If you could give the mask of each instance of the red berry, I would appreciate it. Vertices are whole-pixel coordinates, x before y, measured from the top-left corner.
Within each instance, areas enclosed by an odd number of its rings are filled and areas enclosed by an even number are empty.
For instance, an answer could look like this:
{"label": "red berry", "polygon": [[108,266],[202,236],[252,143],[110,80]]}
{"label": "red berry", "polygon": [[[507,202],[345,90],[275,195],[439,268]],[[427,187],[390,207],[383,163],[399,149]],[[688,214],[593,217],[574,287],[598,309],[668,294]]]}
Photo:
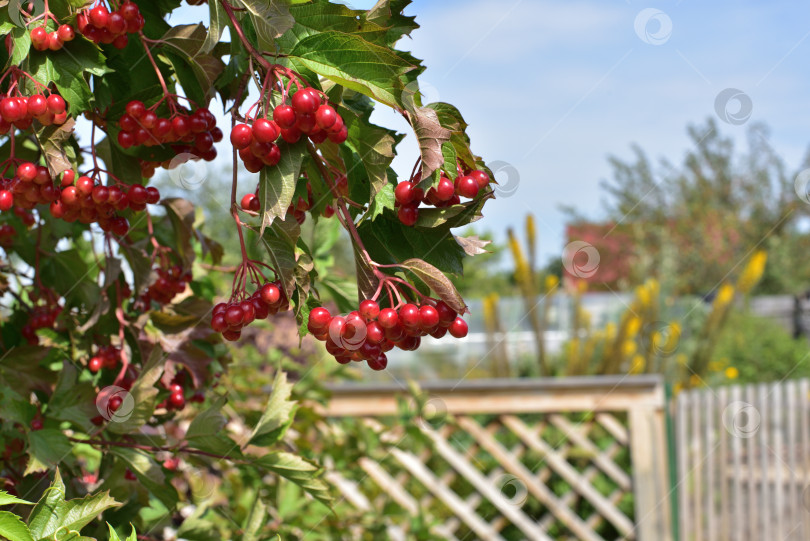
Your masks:
{"label": "red berry", "polygon": [[58,27],[57,33],[61,41],[66,42],[72,41],[75,37],[75,33],[73,27],[67,24],[64,24]]}
{"label": "red berry", "polygon": [[468,175],[475,179],[478,185],[479,190],[484,188],[490,183],[490,179],[489,175],[485,172],[480,170],[474,170]]}
{"label": "red berry", "polygon": [[0,190],[0,211],[7,211],[11,209],[14,202],[14,198],[12,192],[8,190]]}
{"label": "red berry", "polygon": [[461,317],[457,317],[449,327],[448,330],[451,335],[456,338],[462,338],[466,336],[468,332],[468,326],[466,322]]}
{"label": "red berry", "polygon": [[109,192],[108,188],[102,185],[97,185],[92,190],[92,198],[95,203],[101,204],[107,202],[109,196]]}
{"label": "red berry", "polygon": [[145,204],[148,198],[148,193],[144,186],[137,184],[131,186],[127,194],[130,201],[136,205]]}
{"label": "red berry", "polygon": [[151,186],[147,188],[147,204],[155,204],[159,203],[160,199],[160,195],[159,190],[155,187]]}
{"label": "red berry", "polygon": [[398,219],[405,225],[410,226],[414,226],[418,219],[418,208],[414,206],[401,206],[398,211]]}
{"label": "red berry", "polygon": [[308,321],[312,328],[317,329],[324,329],[328,326],[331,319],[331,315],[327,309],[322,307],[317,307],[310,312]]}
{"label": "red berry", "polygon": [[10,98],[5,98],[0,103],[0,113],[6,122],[14,122],[23,118],[27,112],[27,105],[25,110],[22,109],[20,104],[16,99]]}
{"label": "red berry", "polygon": [[309,114],[314,114],[320,106],[320,101],[317,95],[315,95],[306,88],[299,90],[293,95],[291,102],[292,106],[296,113]]}
{"label": "red berry", "polygon": [[225,313],[225,319],[229,326],[235,327],[241,325],[243,320],[244,315],[240,304],[234,304],[227,309]]}
{"label": "red berry", "polygon": [[127,34],[121,34],[114,39],[112,43],[113,46],[118,49],[122,49],[126,47],[128,43],[129,38],[128,38]]}
{"label": "red berry", "polygon": [[321,105],[316,111],[315,116],[317,124],[320,128],[326,130],[332,127],[335,123],[337,118],[337,114],[332,106],[326,105]]}
{"label": "red berry", "polygon": [[125,2],[120,5],[119,11],[126,21],[133,21],[137,19],[140,14],[139,7],[135,3],[131,2]]}
{"label": "red berry", "polygon": [[48,48],[48,43],[49,43],[47,31],[45,27],[37,27],[32,29],[30,33],[31,42],[35,49],[42,51]]}
{"label": "red berry", "polygon": [[48,110],[55,115],[63,113],[66,109],[66,105],[64,99],[60,96],[55,94],[51,94],[47,99]]}
{"label": "red berry", "polygon": [[454,321],[458,314],[443,301],[439,300],[436,304],[435,308],[439,316],[439,325],[443,327],[449,327]]}
{"label": "red berry", "polygon": [[439,312],[432,306],[428,305],[424,305],[419,308],[419,327],[423,330],[428,332],[439,325]]}
{"label": "red berry", "polygon": [[369,320],[373,320],[377,318],[380,313],[380,308],[378,303],[374,300],[366,299],[360,303],[359,308],[360,315],[362,315],[365,319]]}
{"label": "red berry", "polygon": [[138,100],[134,100],[129,102],[126,106],[126,113],[135,119],[138,119],[145,114],[146,110],[144,103]]}
{"label": "red berry", "polygon": [[395,309],[389,308],[383,308],[380,313],[377,320],[382,327],[388,329],[393,328],[397,326],[399,322],[399,317]]}
{"label": "red berry", "polygon": [[239,339],[241,335],[241,331],[237,330],[230,330],[230,329],[222,333],[223,338],[226,340],[231,341],[235,341]]}
{"label": "red berry", "polygon": [[338,132],[330,132],[328,135],[329,140],[337,144],[344,143],[348,136],[348,128],[344,125],[342,129]]}
{"label": "red berry", "polygon": [[409,181],[405,181],[397,184],[395,191],[395,198],[397,203],[401,205],[408,205],[413,199],[413,192],[414,184]]}
{"label": "red berry", "polygon": [[132,470],[127,469],[124,476],[126,480],[132,481],[136,481],[137,479],[136,475],[131,471]]}
{"label": "red berry", "polygon": [[177,116],[172,119],[172,128],[175,134],[176,135],[181,138],[184,137],[190,133],[190,126],[188,121],[186,117],[181,116]]}
{"label": "red berry", "polygon": [[265,303],[269,305],[273,305],[277,303],[281,297],[281,292],[278,286],[272,283],[267,283],[262,287],[260,291],[260,295],[262,299]]}
{"label": "red berry", "polygon": [[255,120],[253,127],[253,137],[261,143],[269,143],[274,141],[280,136],[280,131],[275,122],[262,118]]}
{"label": "red berry", "polygon": [[93,180],[86,176],[81,176],[76,182],[76,187],[80,195],[91,195],[94,188],[94,184]]}
{"label": "red berry", "polygon": [[477,180],[471,176],[466,175],[457,179],[456,184],[456,191],[460,196],[472,199],[478,195],[479,188]]}
{"label": "red berry", "polygon": [[110,21],[110,14],[108,10],[105,6],[98,6],[90,10],[89,15],[89,19],[92,24],[96,27],[102,29],[107,27]]}
{"label": "red berry", "polygon": [[36,117],[46,114],[48,111],[48,104],[46,99],[43,95],[37,94],[29,97],[27,107],[28,115]]}
{"label": "red berry", "polygon": [[31,430],[36,431],[41,430],[43,427],[43,422],[41,418],[34,418],[31,422],[30,424]]}
{"label": "red berry", "polygon": [[241,207],[245,210],[253,210],[252,207],[255,201],[258,205],[258,200],[257,196],[253,193],[249,193],[242,197],[241,203]]}
{"label": "red berry", "polygon": [[407,327],[417,327],[419,324],[419,310],[416,305],[409,303],[401,307],[398,312],[399,320],[401,324]]}
{"label": "red berry", "polygon": [[251,127],[246,124],[238,124],[231,130],[230,139],[232,145],[238,149],[243,149],[250,146],[253,136]]}
{"label": "red berry", "polygon": [[108,29],[111,33],[117,36],[125,32],[127,27],[127,22],[122,15],[118,12],[112,12],[109,16]]}
{"label": "red berry", "polygon": [[454,184],[449,178],[442,176],[438,184],[435,189],[436,196],[438,200],[443,202],[448,201],[453,197],[455,190]]}
{"label": "red berry", "polygon": [[378,344],[382,343],[385,338],[384,330],[378,321],[373,321],[367,324],[367,328],[366,341],[372,344]]}
{"label": "red berry", "polygon": [[295,125],[296,119],[295,111],[290,105],[279,105],[274,110],[273,115],[273,119],[280,128],[284,129],[288,129]]}
{"label": "red berry", "polygon": [[111,222],[111,230],[116,236],[121,237],[126,236],[129,230],[129,225],[126,219],[122,217],[115,217]]}

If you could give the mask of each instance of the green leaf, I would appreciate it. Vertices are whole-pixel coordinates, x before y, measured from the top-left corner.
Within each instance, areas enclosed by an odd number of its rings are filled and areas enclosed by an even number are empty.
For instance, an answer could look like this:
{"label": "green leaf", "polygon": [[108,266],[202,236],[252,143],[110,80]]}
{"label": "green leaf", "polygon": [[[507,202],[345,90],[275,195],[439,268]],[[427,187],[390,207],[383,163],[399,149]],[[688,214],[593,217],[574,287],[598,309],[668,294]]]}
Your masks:
{"label": "green leaf", "polygon": [[65,360],[59,375],[56,387],[48,403],[48,414],[50,418],[69,422],[85,431],[90,431],[94,426],[90,420],[98,414],[95,404],[97,393],[91,382],[78,382],[79,372],[75,365]]}
{"label": "green leaf", "polygon": [[[107,524],[109,531],[109,541],[122,541],[113,527],[108,523]],[[132,529],[131,534],[123,541],[137,541],[137,535],[134,526],[130,525]]]}
{"label": "green leaf", "polygon": [[240,541],[260,541],[259,535],[262,529],[268,521],[267,520],[268,515],[266,506],[263,501],[259,498],[257,492],[257,496],[246,518],[242,528],[243,534]]}
{"label": "green leaf", "polygon": [[[376,217],[381,215],[386,209],[394,211],[396,202],[395,193],[395,186],[391,183],[387,183],[383,187],[374,197],[370,206],[368,215],[368,219],[373,221]],[[420,208],[420,218],[422,211]]]}
{"label": "green leaf", "polygon": [[274,40],[292,27],[295,21],[289,11],[288,2],[271,0],[238,0],[247,9],[256,32],[259,48],[264,51],[275,51]]}
{"label": "green leaf", "polygon": [[[153,414],[156,405],[158,392],[155,384],[162,374],[166,356],[161,348],[156,346],[152,351],[139,376],[129,392],[134,403],[134,406],[128,418],[118,419],[114,422],[109,422],[106,429],[115,434],[127,434],[135,431],[145,424]],[[120,409],[114,413],[119,414]]]}
{"label": "green leaf", "polygon": [[300,235],[300,226],[291,213],[283,221],[275,220],[271,226],[265,230],[261,238],[272,261],[272,266],[279,274],[279,278],[288,297],[291,297],[295,287],[295,270],[297,266],[295,252],[296,243]]}
{"label": "green leaf", "polygon": [[178,494],[172,485],[167,481],[161,468],[149,454],[142,450],[138,449],[119,447],[110,448],[110,454],[114,455],[126,462],[129,468],[135,475],[139,482],[143,486],[166,506],[171,509],[178,503]]}
{"label": "green leaf", "polygon": [[40,499],[32,510],[28,518],[28,526],[34,539],[39,539],[47,534],[44,533],[53,527],[53,523],[58,523],[58,512],[60,504],[64,502],[65,491],[65,487],[58,469],[57,469],[53,483],[45,491]]}
{"label": "green leaf", "polygon": [[40,430],[27,432],[28,444],[28,453],[30,456],[30,460],[26,470],[26,474],[36,471],[42,471],[47,468],[52,468],[71,454],[72,446],[67,437],[60,430],[47,428]]}
{"label": "green leaf", "polygon": [[209,27],[204,41],[198,50],[198,54],[207,54],[211,52],[215,46],[219,43],[225,28],[227,27],[228,21],[227,15],[220,2],[215,1],[213,2],[208,2],[209,8]]}
{"label": "green leaf", "polygon": [[278,442],[293,420],[293,412],[297,402],[290,400],[293,384],[288,382],[285,371],[279,370],[276,374],[273,385],[273,389],[261,418],[254,429],[248,444],[266,447]]}
{"label": "green leaf", "polygon": [[392,107],[402,107],[401,97],[403,86],[400,76],[416,67],[403,59],[390,49],[369,42],[355,35],[333,31],[327,31],[302,38],[292,49],[289,56],[292,61],[336,83],[361,93]]}
{"label": "green leaf", "polygon": [[319,479],[320,469],[317,465],[299,456],[286,452],[272,452],[256,460],[255,465],[273,472],[289,480],[298,485],[318,500],[328,506],[332,500],[328,486],[323,480]]}
{"label": "green leaf", "polygon": [[225,397],[220,397],[206,410],[194,417],[186,432],[186,439],[202,436],[209,436],[218,434],[223,429],[227,422],[225,418],[220,412],[226,401]]}
{"label": "green leaf", "polygon": [[25,523],[16,515],[7,511],[0,511],[0,536],[11,541],[35,541]]}
{"label": "green leaf", "polygon": [[260,235],[264,233],[266,227],[272,224],[277,216],[285,221],[288,209],[292,201],[296,184],[300,174],[303,157],[307,147],[307,138],[302,138],[301,140],[291,145],[283,141],[279,142],[281,158],[276,166],[262,168],[260,175],[259,192],[262,219]]}
{"label": "green leaf", "polygon": [[462,314],[467,312],[467,306],[451,281],[438,269],[432,265],[420,259],[414,259],[405,260],[399,265],[404,269],[410,271],[427,285],[449,306],[458,313]]}
{"label": "green leaf", "polygon": [[109,71],[101,51],[87,40],[83,39],[75,39],[69,46],[57,51],[31,51],[28,61],[30,73],[35,80],[46,86],[53,82],[68,105],[69,115],[76,117],[82,112],[90,108],[93,100],[93,93],[85,77],[86,73],[101,76]]}
{"label": "green leaf", "polygon": [[31,502],[24,500],[12,495],[5,491],[0,490],[0,506],[16,504],[25,505],[33,505],[33,502]]}
{"label": "green leaf", "polygon": [[15,27],[11,32],[14,45],[14,49],[13,50],[7,66],[15,65],[19,65],[28,55],[31,47],[30,30],[23,28]]}
{"label": "green leaf", "polygon": [[388,169],[392,162],[395,155],[394,148],[398,141],[395,132],[373,125],[362,118],[351,122],[348,127],[348,138],[346,144],[357,153],[366,171],[370,185],[370,198],[374,198],[378,192],[388,184]]}

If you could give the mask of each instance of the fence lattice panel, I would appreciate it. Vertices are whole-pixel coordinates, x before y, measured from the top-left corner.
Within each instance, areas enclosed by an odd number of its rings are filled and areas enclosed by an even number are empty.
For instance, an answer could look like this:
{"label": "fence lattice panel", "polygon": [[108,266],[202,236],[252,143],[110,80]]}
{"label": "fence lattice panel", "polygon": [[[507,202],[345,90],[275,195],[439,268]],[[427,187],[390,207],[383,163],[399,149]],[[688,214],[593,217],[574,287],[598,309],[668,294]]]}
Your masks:
{"label": "fence lattice panel", "polygon": [[[398,423],[405,398],[396,399],[394,389],[347,387],[336,389],[327,412],[332,417],[350,417],[378,435],[385,444],[359,459],[355,469],[332,468],[326,476],[347,502],[364,511],[373,510],[384,516],[386,507],[394,504],[414,516],[422,516],[438,539],[535,539],[540,540],[669,539],[669,512],[663,416],[664,395],[658,379],[642,378],[622,381],[575,378],[571,380],[482,382],[451,387],[437,383],[425,389],[431,399],[409,423]],[[391,524],[387,532],[391,538],[409,539],[408,524]],[[322,430],[340,430],[340,422],[321,426]]]}

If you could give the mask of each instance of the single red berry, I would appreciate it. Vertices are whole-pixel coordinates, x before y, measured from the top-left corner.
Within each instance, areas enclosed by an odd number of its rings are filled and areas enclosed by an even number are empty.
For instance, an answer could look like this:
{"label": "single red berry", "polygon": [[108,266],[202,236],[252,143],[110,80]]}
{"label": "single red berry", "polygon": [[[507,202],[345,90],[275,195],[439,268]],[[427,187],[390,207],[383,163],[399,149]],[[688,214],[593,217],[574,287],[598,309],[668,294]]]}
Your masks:
{"label": "single red berry", "polygon": [[181,138],[184,137],[190,133],[190,127],[189,122],[186,117],[182,116],[177,116],[172,119],[172,128],[175,134],[176,135]]}
{"label": "single red berry", "polygon": [[442,176],[438,184],[435,188],[436,192],[436,196],[438,200],[443,202],[448,201],[453,197],[455,190],[454,184],[449,178]]}
{"label": "single red berry", "polygon": [[328,326],[331,319],[331,315],[327,309],[322,307],[318,307],[311,310],[308,321],[312,328],[317,329],[324,329]]}
{"label": "single red berry", "polygon": [[376,321],[372,321],[367,324],[367,328],[366,341],[372,344],[378,344],[382,343],[385,338],[384,330],[380,323]]}
{"label": "single red berry", "polygon": [[332,127],[335,123],[337,118],[337,114],[332,106],[326,105],[322,105],[315,111],[315,118],[318,126],[322,129],[326,130]]}
{"label": "single red berry", "polygon": [[453,322],[458,314],[443,301],[439,300],[436,304],[435,308],[439,316],[439,325],[443,327],[449,327]]}
{"label": "single red berry", "polygon": [[131,471],[132,470],[127,469],[124,476],[126,480],[131,481],[136,481],[137,479],[136,475]]}
{"label": "single red berry", "polygon": [[64,24],[58,27],[57,33],[61,41],[66,42],[72,41],[75,37],[75,32],[72,26],[68,24]]}
{"label": "single red berry", "polygon": [[121,34],[114,39],[112,43],[113,46],[118,49],[122,49],[126,47],[128,43],[129,39],[127,34]]}
{"label": "single red berry", "polygon": [[76,182],[76,187],[81,195],[87,196],[92,194],[94,188],[94,184],[93,180],[86,176],[81,176]]}
{"label": "single red berry", "polygon": [[98,185],[93,188],[91,194],[93,201],[99,204],[106,203],[109,198],[109,190],[106,186]]}
{"label": "single red berry", "polygon": [[247,148],[252,143],[253,135],[251,127],[246,124],[237,124],[232,130],[230,136],[230,140],[233,146],[239,149]]}
{"label": "single red berry", "polygon": [[373,320],[377,318],[380,313],[380,308],[378,303],[374,300],[366,299],[361,302],[359,306],[359,310],[360,314],[367,320]]}
{"label": "single red berry", "polygon": [[387,357],[384,353],[380,353],[378,357],[368,360],[368,365],[372,370],[379,371],[383,370],[387,367],[388,361]]}
{"label": "single red berry", "polygon": [[347,139],[348,135],[348,128],[344,125],[342,129],[338,132],[330,132],[328,135],[329,140],[337,144],[342,144]]}
{"label": "single red berry", "polygon": [[171,406],[177,409],[182,409],[185,405],[185,398],[183,394],[182,390],[179,392],[172,392],[169,398],[169,402]]}
{"label": "single red berry", "polygon": [[253,137],[261,143],[270,143],[276,140],[280,136],[280,131],[275,122],[263,118],[259,118],[253,124]]}
{"label": "single red berry", "polygon": [[238,340],[241,336],[241,331],[237,330],[232,330],[228,330],[223,332],[222,335],[224,339],[230,341],[234,341]]}
{"label": "single red berry", "polygon": [[43,95],[37,94],[29,97],[27,107],[28,114],[31,116],[38,117],[47,113],[48,111],[48,104],[46,99]]}
{"label": "single red berry", "polygon": [[386,329],[393,328],[397,326],[399,322],[399,318],[397,313],[395,309],[389,308],[383,308],[380,313],[377,320],[382,327]]}
{"label": "single red berry", "polygon": [[64,100],[61,96],[55,94],[51,94],[47,99],[48,110],[55,115],[65,112],[66,108],[66,104]]}
{"label": "single red berry", "polygon": [[140,14],[139,7],[135,3],[127,1],[121,4],[118,10],[124,18],[125,20],[130,21],[136,20]]}
{"label": "single red berry", "polygon": [[126,219],[122,217],[115,217],[111,222],[111,230],[116,236],[121,237],[126,236],[129,230],[129,225]]}
{"label": "single red berry", "polygon": [[418,208],[415,206],[409,206],[401,206],[398,211],[398,219],[405,225],[410,226],[414,226],[418,219]]}
{"label": "single red berry", "polygon": [[466,322],[461,317],[457,317],[449,327],[448,331],[453,337],[458,338],[462,338],[466,336],[468,332],[468,326]]}
{"label": "single red berry", "polygon": [[42,51],[47,49],[49,44],[48,33],[45,27],[37,27],[32,29],[30,33],[31,42],[35,49]]}
{"label": "single red berry", "polygon": [[467,175],[459,177],[456,182],[456,191],[460,196],[472,199],[478,195],[479,188],[478,183],[472,176]]}
{"label": "single red berry", "polygon": [[260,293],[262,299],[265,303],[269,305],[273,305],[280,301],[281,296],[281,292],[278,286],[273,283],[267,283],[261,288]]}
{"label": "single red berry", "polygon": [[233,304],[226,310],[225,315],[225,319],[229,326],[235,327],[241,325],[243,320],[243,312],[241,306],[238,304]]}
{"label": "single red berry", "polygon": [[119,35],[126,32],[127,26],[127,22],[122,15],[118,12],[112,12],[109,16],[109,21],[107,27],[110,32],[114,35]]}
{"label": "single red berry", "polygon": [[251,208],[254,200],[258,203],[258,199],[255,193],[247,193],[241,200],[241,207],[245,210],[254,210]]}
{"label": "single red berry", "polygon": [[14,199],[12,192],[9,190],[0,190],[0,211],[8,211],[13,207]]}
{"label": "single red berry", "polygon": [[291,101],[292,107],[296,113],[309,114],[314,114],[320,106],[320,100],[317,95],[312,95],[314,94],[305,88],[297,91],[293,96]]}
{"label": "single red berry", "polygon": [[147,189],[147,204],[155,204],[159,203],[160,199],[160,195],[159,191],[156,187],[150,186]]}
{"label": "single red berry", "polygon": [[419,327],[423,330],[428,332],[439,325],[439,312],[432,306],[428,305],[424,305],[419,308]]}
{"label": "single red berry", "polygon": [[31,422],[30,424],[31,430],[36,431],[40,430],[44,427],[43,422],[41,418],[34,418]]}
{"label": "single red berry", "polygon": [[104,5],[100,5],[90,10],[89,15],[89,19],[92,24],[96,27],[100,29],[106,28],[110,21],[110,14],[108,9]]}
{"label": "single red berry", "polygon": [[400,205],[408,205],[413,199],[413,192],[414,184],[409,181],[404,181],[399,183],[398,183],[395,189],[395,196],[396,202]]}
{"label": "single red berry", "polygon": [[126,106],[126,113],[135,119],[138,119],[145,114],[146,110],[144,103],[139,100],[134,100],[129,102]]}
{"label": "single red berry", "polygon": [[144,186],[136,184],[131,186],[127,194],[130,201],[136,205],[145,204],[148,198],[148,193]]}
{"label": "single red berry", "polygon": [[478,185],[479,190],[484,188],[490,183],[490,179],[489,175],[485,172],[480,170],[474,170],[468,175],[475,179]]}
{"label": "single red berry", "polygon": [[280,128],[284,129],[288,129],[294,126],[296,121],[296,116],[295,111],[290,105],[280,105],[274,108],[273,119]]}
{"label": "single red berry", "polygon": [[401,324],[407,327],[417,327],[419,324],[419,310],[417,306],[411,303],[408,303],[401,307],[398,312],[399,320]]}

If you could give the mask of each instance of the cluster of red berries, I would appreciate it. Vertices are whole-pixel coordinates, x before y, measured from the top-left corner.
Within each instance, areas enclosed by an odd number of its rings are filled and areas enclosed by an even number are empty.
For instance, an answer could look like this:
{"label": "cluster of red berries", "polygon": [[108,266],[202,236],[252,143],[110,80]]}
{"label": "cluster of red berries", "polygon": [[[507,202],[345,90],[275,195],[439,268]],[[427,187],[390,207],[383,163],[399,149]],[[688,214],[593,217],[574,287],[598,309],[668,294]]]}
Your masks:
{"label": "cluster of red berries", "polygon": [[341,364],[365,360],[373,370],[383,370],[387,365],[386,352],[396,347],[410,351],[415,350],[421,345],[421,337],[429,334],[435,338],[441,338],[448,332],[457,339],[466,336],[468,330],[467,323],[451,308],[441,300],[426,298],[421,305],[406,303],[397,310],[390,308],[381,308],[376,301],[367,299],[361,302],[358,309],[345,316],[332,316],[327,309],[321,307],[313,309],[309,314],[308,329],[317,339],[326,342],[326,349]]}
{"label": "cluster of red berries", "polygon": [[191,272],[184,272],[180,266],[175,265],[167,268],[163,267],[156,269],[158,277],[147,289],[143,295],[142,300],[147,308],[150,304],[150,301],[154,301],[159,304],[168,304],[175,296],[185,291],[187,284],[191,282],[192,278]]}
{"label": "cluster of red berries", "polygon": [[31,127],[33,120],[37,120],[41,124],[45,126],[54,124],[61,125],[67,120],[66,102],[60,95],[51,93],[47,98],[41,94],[36,94],[29,97],[21,96],[6,97],[0,101],[0,134],[7,134],[13,126],[21,130],[25,130]]}
{"label": "cluster of red berries", "polygon": [[143,29],[145,22],[137,4],[126,0],[119,6],[118,10],[110,12],[106,6],[100,4],[79,14],[77,18],[77,24],[79,31],[89,39],[96,43],[111,44],[120,50],[128,45],[128,33],[136,33]]}
{"label": "cluster of red berries", "polygon": [[45,26],[36,27],[31,30],[30,35],[31,43],[34,48],[39,51],[44,51],[49,49],[55,51],[61,49],[65,42],[72,41],[75,37],[75,32],[72,26],[67,24],[59,25],[57,30],[49,33]]}
{"label": "cluster of red berries", "polygon": [[0,247],[7,247],[11,245],[16,234],[14,227],[9,224],[2,224],[0,227]]}
{"label": "cluster of red berries", "polygon": [[21,333],[22,335],[30,345],[37,345],[39,342],[39,338],[36,334],[36,330],[44,328],[53,328],[56,319],[62,311],[62,307],[53,300],[46,296],[46,303],[34,306],[27,323],[23,327]]}
{"label": "cluster of red berries", "polygon": [[287,308],[288,302],[279,281],[266,283],[246,299],[217,304],[213,309],[212,313],[211,326],[214,331],[221,333],[226,340],[231,341],[239,340],[241,334],[241,330],[255,320],[267,318],[270,314],[274,314]]}
{"label": "cluster of red berries", "polygon": [[159,117],[153,108],[147,109],[143,102],[135,100],[126,104],[126,113],[117,121],[120,131],[116,139],[123,149],[138,146],[154,146],[163,144],[178,145],[183,148],[173,148],[179,153],[185,151],[199,156],[207,161],[215,159],[217,154],[213,144],[223,139],[222,131],[216,127],[216,118],[207,108],[196,109],[193,113],[185,114],[176,111],[170,118]]}
{"label": "cluster of red berries", "polygon": [[[293,215],[299,224],[303,224],[306,218],[306,212],[311,209],[314,204],[313,196],[311,186],[307,182],[307,199],[299,196],[297,200],[292,202],[286,212]],[[253,212],[260,212],[260,202],[258,198],[258,193],[247,193],[241,200],[241,207],[245,210]],[[329,218],[333,216],[335,211],[334,206],[327,204],[322,212],[322,216]]]}
{"label": "cluster of red berries", "polygon": [[431,187],[426,193],[418,186],[419,180],[400,182],[395,189],[395,197],[398,208],[398,217],[403,224],[411,226],[417,222],[420,203],[434,206],[440,208],[459,204],[461,197],[473,199],[489,184],[490,179],[487,173],[481,170],[472,170],[458,177],[454,183],[448,176],[442,174],[438,183],[435,187]]}
{"label": "cluster of red berries", "polygon": [[[102,369],[116,369],[121,358],[121,350],[115,346],[109,345],[100,347],[94,356],[90,358],[87,366],[91,373],[96,373]],[[113,408],[113,400],[117,399],[121,401],[119,396],[113,396],[110,400],[110,409],[115,412],[120,406],[120,402],[117,406]]]}

